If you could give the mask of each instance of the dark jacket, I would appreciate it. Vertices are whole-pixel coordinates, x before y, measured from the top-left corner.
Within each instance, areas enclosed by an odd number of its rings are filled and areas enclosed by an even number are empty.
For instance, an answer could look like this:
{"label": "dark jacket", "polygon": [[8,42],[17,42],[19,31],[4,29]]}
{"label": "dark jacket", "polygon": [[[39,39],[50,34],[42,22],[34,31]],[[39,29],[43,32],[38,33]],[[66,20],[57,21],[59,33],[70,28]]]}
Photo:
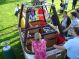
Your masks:
{"label": "dark jacket", "polygon": [[73,0],[73,5],[76,5],[77,1],[78,0]]}
{"label": "dark jacket", "polygon": [[[67,23],[66,28],[69,27],[70,23],[71,25],[71,20],[68,16],[67,19],[66,25]],[[63,22],[62,20],[61,24]]]}
{"label": "dark jacket", "polygon": [[52,20],[52,24],[55,26],[59,25],[56,23],[58,23],[56,19],[55,15],[52,15],[51,20]]}
{"label": "dark jacket", "polygon": [[[66,28],[69,27],[70,23],[71,25],[71,19],[68,17],[67,16],[67,20],[66,25],[67,23]],[[63,33],[65,34],[63,35],[67,36],[68,31],[67,31]],[[64,30],[65,29],[62,25],[62,30]]]}
{"label": "dark jacket", "polygon": [[70,17],[67,17],[67,24],[66,28],[69,27],[70,23],[71,25],[71,21]]}

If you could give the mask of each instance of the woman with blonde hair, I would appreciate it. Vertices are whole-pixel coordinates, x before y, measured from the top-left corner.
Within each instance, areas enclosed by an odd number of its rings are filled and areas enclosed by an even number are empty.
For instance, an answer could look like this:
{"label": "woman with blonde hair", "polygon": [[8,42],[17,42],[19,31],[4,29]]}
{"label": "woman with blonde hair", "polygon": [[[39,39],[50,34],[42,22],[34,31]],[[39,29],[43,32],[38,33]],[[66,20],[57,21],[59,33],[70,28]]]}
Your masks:
{"label": "woman with blonde hair", "polygon": [[46,59],[46,43],[45,39],[43,39],[41,38],[41,34],[37,32],[36,32],[34,36],[35,40],[35,41],[32,42],[32,50],[34,50],[35,54],[35,59]]}

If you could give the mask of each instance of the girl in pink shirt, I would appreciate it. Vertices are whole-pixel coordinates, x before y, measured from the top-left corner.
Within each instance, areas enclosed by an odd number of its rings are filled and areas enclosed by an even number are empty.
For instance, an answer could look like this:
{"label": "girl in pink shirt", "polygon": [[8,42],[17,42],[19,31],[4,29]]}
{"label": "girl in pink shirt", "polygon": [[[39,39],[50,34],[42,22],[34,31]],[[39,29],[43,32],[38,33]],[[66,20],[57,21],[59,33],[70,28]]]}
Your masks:
{"label": "girl in pink shirt", "polygon": [[35,41],[32,42],[32,51],[36,52],[35,53],[35,59],[46,59],[46,41],[43,39],[41,39],[41,34],[37,32],[36,34],[35,32],[34,38],[35,36]]}

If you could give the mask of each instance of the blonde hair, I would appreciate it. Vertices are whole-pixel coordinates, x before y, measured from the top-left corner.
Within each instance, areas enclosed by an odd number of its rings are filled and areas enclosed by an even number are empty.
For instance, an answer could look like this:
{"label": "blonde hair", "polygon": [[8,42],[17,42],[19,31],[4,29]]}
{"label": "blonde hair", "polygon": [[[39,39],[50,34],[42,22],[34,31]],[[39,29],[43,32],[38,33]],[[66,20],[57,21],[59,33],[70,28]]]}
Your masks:
{"label": "blonde hair", "polygon": [[41,40],[41,34],[37,32],[34,34],[34,36],[35,40],[39,40],[37,41]]}

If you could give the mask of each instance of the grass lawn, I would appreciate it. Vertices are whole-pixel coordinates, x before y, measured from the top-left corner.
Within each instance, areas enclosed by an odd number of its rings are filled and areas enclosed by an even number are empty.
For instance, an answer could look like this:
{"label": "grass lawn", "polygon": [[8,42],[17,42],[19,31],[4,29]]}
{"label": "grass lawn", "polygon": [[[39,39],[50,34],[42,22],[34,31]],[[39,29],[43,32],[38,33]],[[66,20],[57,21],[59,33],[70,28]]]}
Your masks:
{"label": "grass lawn", "polygon": [[[14,15],[14,10],[16,6],[17,3],[21,4],[23,1],[24,0],[6,0],[6,3],[5,1],[1,2],[0,3],[0,35],[2,34],[4,35],[0,36],[0,42],[0,43],[6,40],[9,40],[10,41],[10,45],[11,45],[14,52],[15,52],[16,58],[17,59],[24,59],[24,57],[22,51],[21,45],[19,39],[20,41],[19,36],[19,34],[17,28],[17,24],[16,26],[17,22],[16,17]],[[0,44],[0,59],[4,59],[3,56],[2,51],[2,47]],[[2,0],[0,0],[0,1],[1,1]],[[26,0],[26,1],[27,1],[28,0]],[[20,57],[19,58],[19,56],[20,56]]]}
{"label": "grass lawn", "polygon": [[[6,40],[9,40],[10,42],[11,47],[12,46],[14,53],[15,51],[16,59],[24,59],[24,56],[23,55],[21,46],[20,41],[19,33],[17,29],[17,20],[15,16],[14,15],[14,10],[16,6],[17,3],[21,4],[22,2],[27,1],[29,0],[0,0],[0,43]],[[57,12],[59,10],[60,6],[60,0],[55,0],[55,5],[57,9]],[[3,56],[2,51],[2,47],[0,44],[0,59],[4,59]],[[73,1],[70,0],[69,3],[68,7],[68,11],[70,11],[72,9],[71,6],[72,5],[71,2]],[[60,21],[62,18],[62,14],[60,17]],[[48,0],[48,2],[51,2],[51,0]],[[79,4],[77,4],[77,8],[78,6]],[[69,14],[70,16],[70,13]]]}

